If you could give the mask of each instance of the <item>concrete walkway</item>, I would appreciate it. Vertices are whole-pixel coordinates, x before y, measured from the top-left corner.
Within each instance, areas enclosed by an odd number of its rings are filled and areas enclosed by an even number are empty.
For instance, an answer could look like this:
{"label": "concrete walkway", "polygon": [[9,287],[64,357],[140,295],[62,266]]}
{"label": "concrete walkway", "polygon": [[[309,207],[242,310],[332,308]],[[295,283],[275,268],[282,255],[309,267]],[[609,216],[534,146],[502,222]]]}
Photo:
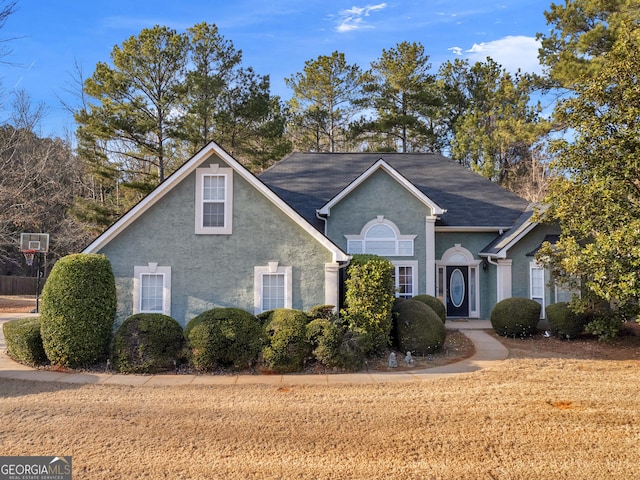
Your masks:
{"label": "concrete walkway", "polygon": [[[317,385],[362,384],[400,382],[417,382],[477,371],[507,358],[509,352],[504,346],[485,331],[492,328],[488,320],[469,320],[449,321],[445,324],[448,329],[461,331],[473,342],[475,349],[474,355],[467,359],[443,366],[426,369],[382,372],[374,371],[342,374],[286,375],[189,375],[172,374],[150,375],[129,375],[106,373],[69,373],[34,369],[15,362],[6,355],[6,346],[0,325],[0,378],[5,378],[36,381],[60,382],[72,384],[96,384],[142,386],[219,385],[245,385],[254,384],[277,385]],[[8,314],[0,313],[0,324],[13,319],[31,316],[28,314]]]}

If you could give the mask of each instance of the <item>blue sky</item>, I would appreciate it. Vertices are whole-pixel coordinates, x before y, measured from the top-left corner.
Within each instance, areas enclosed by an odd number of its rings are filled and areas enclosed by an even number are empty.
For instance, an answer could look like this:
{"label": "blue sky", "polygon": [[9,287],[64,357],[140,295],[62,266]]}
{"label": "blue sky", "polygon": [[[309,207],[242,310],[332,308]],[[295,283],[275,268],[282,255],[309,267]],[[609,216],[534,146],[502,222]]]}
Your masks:
{"label": "blue sky", "polygon": [[384,2],[352,0],[172,0],[18,0],[17,10],[0,31],[0,37],[13,52],[0,66],[0,83],[2,90],[0,116],[5,118],[10,108],[10,93],[22,89],[29,95],[33,103],[45,102],[48,111],[39,133],[43,135],[61,135],[74,130],[73,117],[63,108],[61,100],[73,106],[76,100],[69,91],[76,88],[73,81],[77,64],[85,77],[91,76],[98,61],[109,62],[111,49],[131,36],[137,36],[142,29],[164,24],[181,32],[199,22],[215,23],[223,36],[243,52],[243,67],[252,66],[259,74],[270,74],[273,93],[289,100],[291,93],[285,86],[284,79],[302,70],[305,61],[337,51],[344,52],[348,63],[357,63],[363,70],[385,50],[403,41],[419,42],[424,46],[435,71],[441,63],[456,58],[468,58],[473,61],[491,57],[510,70],[538,71],[536,33],[549,31],[543,14],[552,3],[548,0],[394,0]]}

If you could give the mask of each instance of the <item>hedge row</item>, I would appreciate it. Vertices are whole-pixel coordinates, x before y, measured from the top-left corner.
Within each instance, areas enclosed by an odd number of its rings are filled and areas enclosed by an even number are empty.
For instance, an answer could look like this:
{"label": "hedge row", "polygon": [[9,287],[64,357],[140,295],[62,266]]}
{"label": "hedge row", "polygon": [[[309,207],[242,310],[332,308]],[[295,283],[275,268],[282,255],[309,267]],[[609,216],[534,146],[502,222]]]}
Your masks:
{"label": "hedge row", "polygon": [[[346,305],[339,319],[331,306],[319,306],[307,313],[289,309],[278,309],[256,317],[240,309],[222,308],[207,311],[190,321],[184,332],[176,320],[161,314],[139,314],[129,317],[112,336],[116,306],[116,286],[110,262],[104,255],[78,254],[64,257],[56,263],[43,290],[41,315],[39,319],[9,323],[4,329],[11,354],[25,363],[37,364],[49,361],[54,365],[73,368],[93,366],[110,359],[118,372],[152,373],[172,368],[184,362],[201,371],[219,368],[242,368],[260,363],[269,371],[284,372],[299,371],[310,358],[329,367],[351,370],[360,368],[366,356],[383,353],[392,342],[391,333],[394,322],[393,264],[384,258],[368,255],[355,256],[347,272]],[[443,333],[444,307],[431,297],[421,296],[411,304],[398,308],[395,344],[402,349],[418,353],[437,350],[443,343]]]}
{"label": "hedge row", "polygon": [[[563,302],[556,303],[546,306],[545,312],[550,334],[561,339],[572,339],[583,333],[588,333],[596,336],[601,340],[608,340],[614,338],[619,332],[625,319],[623,312],[612,311],[608,303],[600,301],[594,302],[587,302],[583,301],[574,305]],[[530,336],[536,331],[540,318],[541,305],[535,301],[527,298],[508,298],[496,304],[491,314],[491,324],[498,335],[522,338]]]}
{"label": "hedge row", "polygon": [[23,318],[3,323],[3,332],[7,348],[7,353],[13,358],[21,363],[31,366],[35,366],[42,365],[48,362],[43,346],[40,330],[40,322],[38,318]]}

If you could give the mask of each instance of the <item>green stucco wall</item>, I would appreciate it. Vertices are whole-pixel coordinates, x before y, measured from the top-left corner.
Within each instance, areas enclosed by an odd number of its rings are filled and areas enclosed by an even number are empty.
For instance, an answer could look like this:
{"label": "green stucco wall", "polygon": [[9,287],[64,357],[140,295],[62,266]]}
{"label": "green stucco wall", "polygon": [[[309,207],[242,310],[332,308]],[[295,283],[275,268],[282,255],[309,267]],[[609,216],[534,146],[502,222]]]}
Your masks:
{"label": "green stucco wall", "polygon": [[[536,259],[532,256],[527,256],[527,254],[535,250],[541,243],[547,235],[560,233],[558,228],[547,224],[540,224],[533,228],[531,232],[521,240],[513,247],[508,251],[509,257],[513,259],[512,268],[512,275],[513,279],[512,290],[512,296],[530,298],[530,264]],[[553,287],[549,285],[550,279],[549,272],[545,271],[545,306],[555,302],[555,293]]]}
{"label": "green stucco wall", "polygon": [[[414,260],[418,261],[418,293],[426,293],[426,217],[431,215],[431,210],[383,170],[375,173],[340,202],[332,208],[327,221],[327,236],[346,252],[347,244],[346,235],[358,235],[366,224],[380,215],[395,224],[403,235],[415,235],[413,257],[389,257],[390,260],[407,261]],[[496,237],[497,233],[477,232],[435,232],[435,260],[441,259],[444,252],[458,244],[470,251],[476,260],[481,259],[477,254]],[[480,311],[481,318],[488,318],[495,303],[496,295],[496,266],[489,265],[486,271],[479,267]]]}
{"label": "green stucco wall", "polygon": [[[324,264],[332,261],[331,253],[239,175],[233,174],[233,233],[229,235],[198,235],[194,234],[196,173],[194,171],[101,250],[110,260],[116,277],[118,292],[118,322],[132,314],[134,266],[146,266],[150,261],[162,266],[171,266],[171,316],[184,325],[192,318],[205,310],[219,306],[239,307],[253,313],[254,297],[254,266],[266,266],[269,261],[278,261],[279,266],[293,266],[293,308],[306,310],[315,305],[324,303]],[[202,162],[202,166],[218,163],[226,167],[216,156]]]}
{"label": "green stucco wall", "polygon": [[426,254],[425,235],[425,218],[431,215],[431,210],[384,171],[378,170],[346,197],[331,209],[327,224],[327,236],[343,250],[347,251],[347,242],[345,235],[359,235],[364,225],[382,215],[385,219],[394,223],[403,235],[416,235],[414,242],[414,257],[395,256],[388,259],[402,261],[419,260],[418,267],[418,293],[424,293],[426,286],[425,274],[426,266],[424,259]]}

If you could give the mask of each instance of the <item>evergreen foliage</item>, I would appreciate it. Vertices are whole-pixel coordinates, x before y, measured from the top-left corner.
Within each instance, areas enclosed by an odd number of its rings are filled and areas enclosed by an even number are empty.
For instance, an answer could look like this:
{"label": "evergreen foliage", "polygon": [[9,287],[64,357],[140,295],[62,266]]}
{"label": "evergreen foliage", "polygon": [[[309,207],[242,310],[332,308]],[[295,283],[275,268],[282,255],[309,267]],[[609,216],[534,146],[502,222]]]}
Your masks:
{"label": "evergreen foliage", "polygon": [[615,304],[620,317],[629,319],[638,314],[640,255],[640,175],[638,167],[640,163],[640,87],[636,67],[640,61],[640,28],[636,17],[627,17],[624,21],[618,15],[616,23],[616,39],[598,59],[598,75],[592,75],[589,68],[574,86],[574,95],[560,102],[556,109],[556,116],[568,127],[573,129],[572,139],[560,139],[554,142],[555,158],[551,166],[555,175],[545,199],[548,208],[539,214],[543,220],[559,224],[563,230],[560,239],[554,246],[547,244],[537,253],[538,260],[545,263],[559,282],[567,283],[580,278],[587,293],[583,297],[586,302],[595,297]]}
{"label": "evergreen foliage", "polygon": [[31,366],[37,366],[47,363],[47,358],[43,346],[40,330],[40,322],[39,318],[22,318],[3,323],[3,332],[7,348],[8,355],[23,364]]}
{"label": "evergreen foliage", "polygon": [[265,346],[261,349],[266,368],[274,372],[285,373],[299,371],[303,368],[306,359],[309,355],[310,346],[307,341],[307,334],[306,327],[309,319],[303,311],[291,309],[274,309],[265,328]]}
{"label": "evergreen foliage", "polygon": [[545,309],[546,318],[549,324],[550,332],[555,336],[562,339],[571,339],[583,332],[587,319],[586,315],[577,313],[572,310],[570,304],[563,302],[548,305]]}
{"label": "evergreen foliage", "polygon": [[511,297],[503,300],[497,303],[493,309],[490,318],[491,324],[497,334],[507,337],[518,337],[523,338],[531,335],[535,332],[540,319],[541,305],[533,299],[525,298]]}
{"label": "evergreen foliage", "polygon": [[420,301],[424,303],[430,307],[438,316],[444,324],[446,321],[446,309],[443,303],[437,298],[433,296],[425,294],[421,294],[413,297],[410,299],[416,301]]}
{"label": "evergreen foliage", "polygon": [[113,328],[116,308],[116,292],[115,281],[110,263],[106,256],[94,254],[73,254],[60,259],[54,266],[43,290],[41,305],[41,332],[44,350],[52,364],[71,368],[89,366],[105,358],[107,354]]}
{"label": "evergreen foliage", "polygon": [[358,254],[353,256],[347,271],[347,277],[345,283],[345,309],[340,313],[352,331],[363,335],[366,343],[364,347],[366,354],[379,353],[384,352],[390,343],[390,336],[392,324],[392,312],[394,297],[393,265],[388,259],[374,255]]}
{"label": "evergreen foliage", "polygon": [[629,20],[638,22],[638,6],[636,0],[573,0],[565,2],[552,3],[549,9],[544,12],[547,22],[550,27],[546,34],[538,33],[537,38],[541,43],[539,59],[549,72],[548,79],[550,85],[570,89],[579,88],[585,78],[595,78],[602,67],[608,53],[624,32],[620,27]]}
{"label": "evergreen foliage", "polygon": [[433,309],[423,302],[411,299],[396,304],[394,310],[396,314],[396,331],[398,346],[401,352],[412,352],[412,354],[424,355],[436,352],[440,350],[444,344],[446,332],[443,322]]}
{"label": "evergreen foliage", "polygon": [[435,74],[429,73],[431,65],[422,45],[418,43],[401,42],[391,49],[383,49],[380,59],[371,62],[371,70],[363,76],[362,96],[356,104],[375,109],[375,118],[358,121],[352,127],[352,134],[366,132],[370,135],[368,142],[380,135],[379,144],[389,150],[403,152],[439,152],[444,145],[443,126],[438,117],[438,111],[441,107],[440,97],[437,91]]}
{"label": "evergreen foliage", "polygon": [[363,82],[363,78],[360,66],[347,64],[344,53],[334,51],[330,56],[320,55],[314,60],[308,60],[305,64],[303,71],[285,79],[287,86],[293,90],[293,96],[289,103],[294,116],[291,127],[295,136],[294,143],[300,151],[331,152],[344,151],[344,141],[348,125],[358,110],[354,103],[358,96]]}
{"label": "evergreen foliage", "polygon": [[215,308],[202,313],[190,321],[185,331],[191,354],[191,362],[196,369],[202,371],[210,370],[216,367],[228,367],[243,368],[252,364],[256,361],[262,345],[261,327],[255,316],[241,309],[227,307],[229,308]]}
{"label": "evergreen foliage", "polygon": [[182,353],[184,339],[182,327],[176,320],[166,315],[154,313],[140,313],[129,317],[117,329],[112,342],[112,355],[113,365],[116,371],[124,373],[156,373],[174,368]]}
{"label": "evergreen foliage", "polygon": [[535,144],[551,127],[540,116],[542,108],[539,102],[532,105],[531,94],[536,84],[532,76],[520,73],[512,74],[489,57],[485,62],[477,62],[472,65],[465,61],[448,62],[441,66],[439,73],[440,86],[446,108],[453,107],[446,113],[451,135],[451,156],[461,164],[489,179],[507,188],[516,189],[519,177],[530,178]]}
{"label": "evergreen foliage", "polygon": [[321,317],[311,320],[307,326],[307,341],[310,345],[313,358],[329,368],[334,368],[347,371],[356,371],[362,368],[365,360],[364,342],[363,335],[351,329],[335,315],[330,319]]}

